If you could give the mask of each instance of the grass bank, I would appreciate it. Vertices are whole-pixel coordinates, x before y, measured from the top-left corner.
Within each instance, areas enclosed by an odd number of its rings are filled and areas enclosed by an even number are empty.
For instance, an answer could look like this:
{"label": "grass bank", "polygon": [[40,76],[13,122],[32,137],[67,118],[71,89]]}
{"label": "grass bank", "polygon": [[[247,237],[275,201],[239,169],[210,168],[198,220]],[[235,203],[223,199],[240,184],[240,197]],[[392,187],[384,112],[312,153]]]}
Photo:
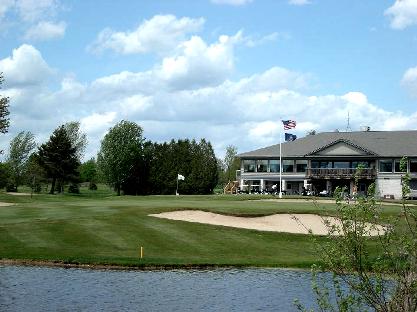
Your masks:
{"label": "grass bank", "polygon": [[[5,263],[12,259],[17,259],[21,262],[40,263],[111,265],[125,267],[159,268],[236,266],[289,267],[306,268],[318,260],[311,239],[305,235],[265,232],[169,220],[149,217],[149,214],[185,209],[196,209],[232,215],[247,216],[266,215],[276,213],[313,213],[330,215],[334,213],[335,205],[331,203],[316,206],[312,203],[293,203],[258,201],[259,196],[153,196],[139,197],[129,196],[117,197],[105,189],[95,192],[85,190],[79,195],[54,195],[16,196],[0,193],[0,201],[14,203],[14,205],[0,207],[0,258]],[[388,216],[397,212],[400,207],[394,206],[386,206],[383,213]],[[144,258],[140,259],[139,254],[140,246],[144,246]]]}

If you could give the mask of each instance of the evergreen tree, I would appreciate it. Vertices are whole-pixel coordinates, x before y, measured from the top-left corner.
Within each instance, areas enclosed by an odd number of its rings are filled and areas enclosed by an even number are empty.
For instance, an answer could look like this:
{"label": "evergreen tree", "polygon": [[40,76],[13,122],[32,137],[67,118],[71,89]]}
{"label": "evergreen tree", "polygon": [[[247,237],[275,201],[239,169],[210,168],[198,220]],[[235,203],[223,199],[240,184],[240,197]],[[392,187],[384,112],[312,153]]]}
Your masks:
{"label": "evergreen tree", "polygon": [[67,181],[76,182],[80,174],[76,171],[79,165],[76,148],[73,145],[64,126],[62,125],[53,132],[48,142],[40,145],[37,158],[40,166],[45,169],[47,176],[51,179],[52,183],[50,193],[54,194],[57,181],[59,184],[58,190],[62,192],[63,184]]}
{"label": "evergreen tree", "polygon": [[195,140],[181,140],[175,141],[173,140],[169,143],[160,144],[154,143],[152,147],[152,154],[149,165],[149,184],[154,194],[174,194],[176,189],[178,173],[185,176],[185,180],[179,182],[179,194],[208,194],[212,192],[217,182],[218,173],[217,172],[217,161],[210,143],[202,139],[198,144]]}

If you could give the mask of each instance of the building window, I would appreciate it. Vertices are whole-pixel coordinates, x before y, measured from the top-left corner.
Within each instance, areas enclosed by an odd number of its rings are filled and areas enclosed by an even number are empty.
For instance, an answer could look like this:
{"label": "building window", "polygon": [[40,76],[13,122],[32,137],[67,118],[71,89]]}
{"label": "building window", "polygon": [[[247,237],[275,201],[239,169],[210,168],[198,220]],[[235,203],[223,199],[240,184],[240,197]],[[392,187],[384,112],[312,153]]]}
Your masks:
{"label": "building window", "polygon": [[341,169],[345,169],[350,168],[350,162],[335,161],[333,164],[333,168]]}
{"label": "building window", "polygon": [[292,160],[283,160],[282,162],[283,168],[283,172],[294,172],[294,161]]}
{"label": "building window", "polygon": [[255,160],[243,160],[244,173],[245,172],[255,172]]}
{"label": "building window", "polygon": [[394,161],[394,170],[397,174],[398,173],[402,172],[400,166],[400,161],[401,160],[397,159],[395,160]]}
{"label": "building window", "polygon": [[393,162],[390,158],[390,160],[379,160],[379,171],[382,172],[388,172],[392,173],[393,169]]}
{"label": "building window", "polygon": [[269,163],[269,172],[275,172],[275,173],[280,171],[280,165],[279,160],[270,160]]}
{"label": "building window", "polygon": [[318,161],[311,161],[311,168],[316,169],[314,168],[319,168],[320,166],[320,162]]}
{"label": "building window", "polygon": [[256,161],[257,167],[257,172],[267,172],[268,162],[267,160],[258,160]]}
{"label": "building window", "polygon": [[332,168],[332,162],[322,161],[321,161],[319,165],[319,168]]}
{"label": "building window", "polygon": [[410,172],[413,173],[417,173],[417,159],[411,159],[410,162]]}
{"label": "building window", "polygon": [[370,168],[370,164],[369,161],[353,161],[352,163],[352,167],[350,167],[355,169],[359,167],[360,165],[363,168]]}
{"label": "building window", "polygon": [[306,172],[307,166],[307,160],[296,160],[296,172]]}

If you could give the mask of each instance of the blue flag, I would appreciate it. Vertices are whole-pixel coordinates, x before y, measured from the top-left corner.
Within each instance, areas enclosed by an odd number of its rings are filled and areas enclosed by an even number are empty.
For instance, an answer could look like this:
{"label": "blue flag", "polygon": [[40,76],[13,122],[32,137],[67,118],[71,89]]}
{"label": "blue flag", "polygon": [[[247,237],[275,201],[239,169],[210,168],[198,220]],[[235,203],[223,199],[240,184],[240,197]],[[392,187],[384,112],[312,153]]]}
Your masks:
{"label": "blue flag", "polygon": [[297,136],[293,134],[287,133],[285,133],[285,141],[293,141],[297,139]]}

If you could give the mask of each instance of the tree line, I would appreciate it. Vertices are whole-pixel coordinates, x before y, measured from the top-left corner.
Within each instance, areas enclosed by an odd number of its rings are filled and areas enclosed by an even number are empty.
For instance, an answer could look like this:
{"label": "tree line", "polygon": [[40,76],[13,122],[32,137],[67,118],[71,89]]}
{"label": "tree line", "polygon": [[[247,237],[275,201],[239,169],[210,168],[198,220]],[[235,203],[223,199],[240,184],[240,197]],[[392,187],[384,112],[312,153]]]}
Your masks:
{"label": "tree line", "polygon": [[[145,195],[150,194],[174,194],[177,190],[177,179],[179,174],[185,177],[178,185],[178,191],[182,194],[211,194],[219,183],[220,188],[230,180],[234,180],[236,170],[240,165],[236,157],[237,149],[228,145],[224,160],[216,158],[212,145],[205,138],[199,141],[186,139],[174,140],[162,143],[152,142],[143,138],[143,129],[136,123],[123,120],[110,129],[101,142],[101,146],[96,158],[82,162],[87,144],[86,134],[82,133],[79,122],[73,121],[61,125],[54,130],[47,141],[38,146],[35,141],[35,136],[31,132],[23,131],[17,134],[10,142],[5,161],[0,163],[0,188],[5,188],[9,191],[17,191],[20,185],[30,185],[35,192],[40,192],[43,186],[50,193],[63,192],[66,188],[69,192],[78,193],[80,183],[88,183],[89,188],[93,190],[97,188],[97,183],[104,182],[113,187],[117,194]],[[7,133],[9,125],[9,98],[0,96],[0,133]],[[0,72],[0,88],[4,78]]]}

